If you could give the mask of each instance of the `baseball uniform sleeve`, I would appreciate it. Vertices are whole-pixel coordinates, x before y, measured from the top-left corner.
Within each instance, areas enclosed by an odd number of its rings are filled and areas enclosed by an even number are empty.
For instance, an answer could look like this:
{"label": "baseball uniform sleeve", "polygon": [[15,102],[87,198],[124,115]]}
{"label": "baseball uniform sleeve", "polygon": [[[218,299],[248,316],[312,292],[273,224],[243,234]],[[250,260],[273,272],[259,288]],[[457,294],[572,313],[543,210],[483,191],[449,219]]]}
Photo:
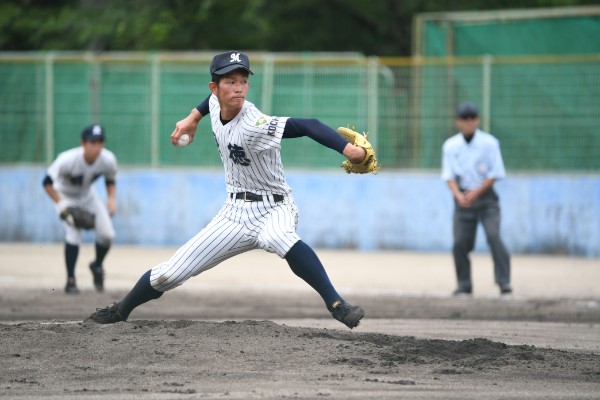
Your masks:
{"label": "baseball uniform sleeve", "polygon": [[457,179],[453,171],[451,163],[450,147],[450,142],[446,141],[442,148],[442,171],[441,176],[442,180],[447,181]]}
{"label": "baseball uniform sleeve", "polygon": [[47,170],[47,174],[53,181],[57,181],[63,172],[62,169],[63,166],[66,165],[66,160],[67,156],[65,153],[61,153],[52,163],[48,168]]}
{"label": "baseball uniform sleeve", "polygon": [[203,102],[199,104],[196,108],[200,113],[203,116],[209,114],[209,100],[212,94],[209,94]]}
{"label": "baseball uniform sleeve", "polygon": [[505,178],[505,169],[498,140],[494,139],[492,148],[489,154],[490,167],[486,177],[489,178],[499,180]]}
{"label": "baseball uniform sleeve", "polygon": [[105,174],[105,178],[106,184],[114,184],[116,180],[117,170],[118,172],[118,165],[116,157],[110,150],[103,149],[104,157],[105,155],[107,165]]}
{"label": "baseball uniform sleeve", "polygon": [[349,142],[343,137],[331,128],[320,121],[316,119],[289,118],[286,124],[283,135],[283,139],[301,137],[305,136],[309,137],[322,145],[332,149],[342,154],[345,147]]}

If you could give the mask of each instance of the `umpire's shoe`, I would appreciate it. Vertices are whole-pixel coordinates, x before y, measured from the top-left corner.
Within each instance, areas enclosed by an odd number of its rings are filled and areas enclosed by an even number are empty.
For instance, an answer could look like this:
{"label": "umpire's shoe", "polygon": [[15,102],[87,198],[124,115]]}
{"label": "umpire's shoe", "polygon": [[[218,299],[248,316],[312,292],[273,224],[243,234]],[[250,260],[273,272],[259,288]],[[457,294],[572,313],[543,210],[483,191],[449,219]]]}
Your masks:
{"label": "umpire's shoe", "polygon": [[94,286],[97,292],[103,292],[104,290],[104,272],[103,267],[102,265],[98,265],[94,262],[89,263],[89,267],[93,275],[93,280]]}
{"label": "umpire's shoe", "polygon": [[360,320],[364,317],[364,310],[359,306],[353,306],[348,303],[344,301],[338,300],[333,303],[332,308],[330,311],[333,317],[337,320],[343,323],[351,329],[359,325]]}
{"label": "umpire's shoe", "polygon": [[125,321],[125,320],[119,312],[117,303],[113,303],[108,306],[104,308],[97,308],[95,312],[83,321],[86,322],[92,322],[100,324],[113,324],[113,323]]}
{"label": "umpire's shoe", "polygon": [[507,295],[512,293],[512,287],[509,285],[511,284],[501,284],[500,287],[500,291],[501,295]]}

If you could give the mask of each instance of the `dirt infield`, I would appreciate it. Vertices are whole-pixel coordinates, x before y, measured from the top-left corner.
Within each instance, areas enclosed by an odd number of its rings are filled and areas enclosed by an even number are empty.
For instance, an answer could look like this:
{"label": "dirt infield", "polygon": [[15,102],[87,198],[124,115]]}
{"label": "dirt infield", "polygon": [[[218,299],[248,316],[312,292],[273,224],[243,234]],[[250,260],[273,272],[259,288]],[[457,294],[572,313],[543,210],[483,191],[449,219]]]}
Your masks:
{"label": "dirt infield", "polygon": [[501,298],[493,284],[491,260],[487,253],[473,256],[475,292],[472,298],[451,297],[454,281],[450,255],[397,252],[366,253],[318,251],[336,287],[350,302],[363,305],[367,315],[358,329],[350,330],[328,316],[320,298],[290,271],[279,257],[259,251],[239,256],[187,282],[180,288],[135,310],[127,323],[102,326],[81,323],[95,308],[119,299],[149,267],[169,257],[175,249],[115,246],[107,258],[106,293],[94,293],[87,264],[92,257],[92,245],[82,246],[76,274],[82,294],[68,297],[63,291],[65,277],[61,244],[0,244],[0,344],[2,352],[0,399],[84,398],[121,399],[359,399],[599,398],[600,382],[600,260],[562,257],[513,256],[513,295]]}

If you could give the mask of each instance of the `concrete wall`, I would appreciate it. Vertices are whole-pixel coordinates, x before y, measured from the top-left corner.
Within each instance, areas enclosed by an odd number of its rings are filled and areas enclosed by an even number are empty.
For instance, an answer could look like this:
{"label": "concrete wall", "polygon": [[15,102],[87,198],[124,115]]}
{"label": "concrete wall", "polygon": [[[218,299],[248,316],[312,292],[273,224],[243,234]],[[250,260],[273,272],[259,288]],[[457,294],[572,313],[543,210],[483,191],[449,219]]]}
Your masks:
{"label": "concrete wall", "polygon": [[[451,220],[453,205],[449,190],[436,173],[412,172],[383,172],[375,176],[346,175],[342,170],[325,171],[288,171],[288,178],[300,210],[299,234],[311,246],[323,248],[355,248],[360,250],[401,249],[423,251],[451,251]],[[496,184],[503,212],[502,233],[507,246],[512,253],[557,253],[600,258],[600,175],[516,175]],[[222,170],[144,170],[125,169],[120,172],[117,183],[117,213],[114,218],[118,243],[149,245],[180,245],[204,227],[221,206],[225,198]],[[0,168],[0,241],[60,242],[63,238],[62,227],[51,203],[40,183],[46,170],[40,167]],[[476,251],[488,251],[483,230],[479,229]],[[102,181],[96,185],[101,196],[106,197]],[[92,232],[86,234],[86,240],[93,241]]]}

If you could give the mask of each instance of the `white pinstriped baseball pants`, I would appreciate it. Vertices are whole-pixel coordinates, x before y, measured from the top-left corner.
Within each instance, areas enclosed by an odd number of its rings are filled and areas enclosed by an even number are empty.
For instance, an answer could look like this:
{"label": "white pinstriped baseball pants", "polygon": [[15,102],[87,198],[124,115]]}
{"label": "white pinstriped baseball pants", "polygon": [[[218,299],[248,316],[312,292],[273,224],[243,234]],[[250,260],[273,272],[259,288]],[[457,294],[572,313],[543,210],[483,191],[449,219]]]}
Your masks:
{"label": "white pinstriped baseball pants", "polygon": [[283,201],[275,203],[272,196],[264,196],[262,201],[246,201],[242,199],[228,199],[222,208],[209,224],[180,248],[175,253],[168,262],[161,263],[152,268],[150,282],[153,288],[161,292],[165,292],[183,284],[186,280],[203,272],[236,255],[255,249],[261,249],[278,254],[282,259],[300,238],[296,232],[298,217],[298,211],[292,196],[287,195]]}

